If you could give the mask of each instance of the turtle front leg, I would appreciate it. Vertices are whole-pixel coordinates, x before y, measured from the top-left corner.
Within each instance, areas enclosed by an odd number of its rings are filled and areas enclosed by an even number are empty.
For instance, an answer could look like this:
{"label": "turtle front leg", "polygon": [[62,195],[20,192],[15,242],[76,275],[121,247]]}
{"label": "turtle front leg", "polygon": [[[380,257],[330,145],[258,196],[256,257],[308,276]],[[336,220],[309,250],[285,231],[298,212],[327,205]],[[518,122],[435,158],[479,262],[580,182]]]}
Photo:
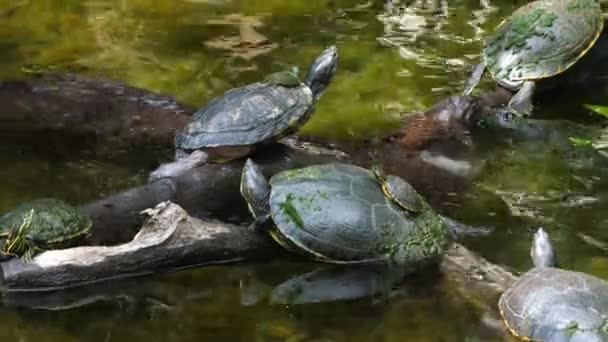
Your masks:
{"label": "turtle front leg", "polygon": [[470,77],[467,82],[465,87],[464,94],[466,96],[470,95],[474,89],[480,82],[485,72],[486,68],[485,64],[482,62],[477,65],[474,69]]}
{"label": "turtle front leg", "polygon": [[21,258],[24,262],[31,262],[35,254],[37,254],[40,250],[34,240],[34,239],[28,236],[25,240],[26,248],[24,253]]}
{"label": "turtle front leg", "polygon": [[259,216],[253,221],[248,228],[250,232],[257,233],[265,232],[266,231],[271,227],[272,221],[270,213],[265,215]]}
{"label": "turtle front leg", "polygon": [[508,106],[515,113],[521,116],[528,117],[532,114],[533,109],[533,105],[532,101],[535,88],[535,82],[531,81],[526,81],[521,88],[511,99]]}
{"label": "turtle front leg", "polygon": [[483,62],[478,64],[477,65],[471,74],[471,77],[468,79],[464,89],[464,95],[466,96],[471,95],[471,94],[475,88],[481,81],[481,79],[486,71],[486,66]]}

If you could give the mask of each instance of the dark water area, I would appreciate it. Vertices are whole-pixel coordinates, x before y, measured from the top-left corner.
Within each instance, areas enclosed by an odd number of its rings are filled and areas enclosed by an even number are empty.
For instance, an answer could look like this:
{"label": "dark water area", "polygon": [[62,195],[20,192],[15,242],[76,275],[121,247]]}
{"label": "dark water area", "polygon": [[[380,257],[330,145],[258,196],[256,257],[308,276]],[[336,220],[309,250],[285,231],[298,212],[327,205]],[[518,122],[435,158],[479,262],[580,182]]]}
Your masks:
{"label": "dark water area", "polygon": [[[138,87],[173,95],[180,101],[198,107],[229,89],[262,79],[269,73],[298,66],[302,72],[325,46],[336,43],[340,52],[339,71],[310,121],[301,130],[303,136],[349,145],[386,135],[399,126],[404,112],[420,112],[443,98],[460,93],[472,68],[478,61],[484,38],[520,4],[509,0],[498,1],[450,0],[446,8],[430,0],[437,8],[416,7],[408,2],[387,6],[381,1],[331,0],[240,0],[24,1],[0,0],[0,79],[24,79],[33,71],[75,72],[113,78]],[[404,279],[384,270],[335,270],[325,265],[284,260],[268,264],[214,267],[104,284],[60,294],[7,296],[0,310],[0,341],[487,341],[502,340],[489,333],[482,322],[484,314],[460,297],[437,274],[418,274]],[[467,240],[463,243],[492,261],[521,272],[530,267],[529,246],[532,231],[543,225],[555,241],[562,266],[608,278],[607,252],[588,241],[608,241],[607,160],[586,146],[574,146],[568,138],[593,138],[602,126],[603,121],[582,106],[587,103],[608,105],[608,87],[544,95],[541,106],[536,107],[546,134],[542,139],[526,140],[485,132],[476,137],[477,150],[467,160],[479,172],[462,187],[456,204],[442,203],[446,211],[463,222],[494,227],[490,237]],[[97,158],[91,153],[76,152],[79,140],[49,144],[48,137],[13,139],[7,135],[0,146],[0,211],[6,211],[24,201],[40,197],[57,197],[78,205],[145,182],[151,159],[159,156],[158,152],[122,154],[115,158]],[[374,295],[319,303],[294,303],[324,301],[314,296],[334,286],[341,290],[329,291],[329,295],[370,293]],[[288,301],[281,297],[298,277],[307,277],[306,288],[292,291]],[[387,149],[379,154],[396,162],[401,156]],[[478,91],[492,87],[487,77]],[[12,115],[0,108],[0,119]]]}

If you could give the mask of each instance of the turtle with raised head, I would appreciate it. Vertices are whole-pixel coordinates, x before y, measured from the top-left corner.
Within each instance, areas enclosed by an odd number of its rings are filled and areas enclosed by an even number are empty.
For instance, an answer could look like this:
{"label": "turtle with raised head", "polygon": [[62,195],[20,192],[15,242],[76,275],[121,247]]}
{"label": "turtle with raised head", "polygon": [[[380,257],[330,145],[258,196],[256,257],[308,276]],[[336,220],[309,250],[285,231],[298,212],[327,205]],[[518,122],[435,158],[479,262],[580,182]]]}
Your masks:
{"label": "turtle with raised head", "polygon": [[294,132],[307,122],[314,110],[315,103],[320,99],[329,85],[336,71],[338,62],[338,52],[336,46],[330,46],[313,63],[304,81],[300,81],[294,71],[285,71],[269,75],[265,81],[230,90],[222,96],[215,99],[194,114],[190,123],[175,137],[176,161],[161,166],[149,176],[151,180],[167,177],[174,177],[192,168],[210,161],[223,162],[242,157],[251,153],[256,147],[273,142]]}
{"label": "turtle with raised head", "polygon": [[516,92],[509,103],[509,107],[514,113],[529,117],[533,108],[532,101],[536,82],[542,79],[552,77],[562,73],[572,66],[591,49],[603,30],[604,21],[599,0],[537,0],[520,7],[507,19],[501,23],[496,32],[486,41],[483,53],[483,62],[476,67],[466,86],[465,95],[470,94],[480,81],[486,69],[490,72],[493,78],[500,86]]}
{"label": "turtle with raised head", "polygon": [[[386,262],[417,267],[437,259],[446,251],[456,223],[441,216],[412,189],[401,187],[403,180],[397,181],[390,176],[382,175],[380,182],[375,172],[356,166],[339,163],[316,165],[280,172],[267,181],[257,164],[248,158],[243,169],[240,189],[255,220],[250,227],[253,231],[268,231],[277,242],[289,250],[301,252],[317,260],[340,264]],[[460,229],[459,233],[487,233],[487,231]]]}
{"label": "turtle with raised head", "polygon": [[541,227],[535,234],[531,251],[534,267],[519,278],[501,297],[498,304],[501,315],[509,331],[515,336],[524,340],[554,342],[599,342],[608,340],[608,281],[583,273],[557,268],[557,255],[547,233]]}
{"label": "turtle with raised head", "polygon": [[82,213],[76,208],[58,199],[45,198],[22,204],[10,212],[0,217],[0,257],[5,260],[14,257],[20,257],[27,261],[40,251],[69,247],[89,235],[93,223],[91,219]]}

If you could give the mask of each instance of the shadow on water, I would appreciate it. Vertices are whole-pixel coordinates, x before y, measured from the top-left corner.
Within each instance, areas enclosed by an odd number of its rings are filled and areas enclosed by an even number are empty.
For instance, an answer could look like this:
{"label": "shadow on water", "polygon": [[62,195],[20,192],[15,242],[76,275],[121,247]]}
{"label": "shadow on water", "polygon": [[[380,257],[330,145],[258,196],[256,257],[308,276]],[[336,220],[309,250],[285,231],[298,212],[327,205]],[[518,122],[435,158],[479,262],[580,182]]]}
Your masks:
{"label": "shadow on water", "polygon": [[[275,1],[65,1],[41,0],[14,7],[14,1],[0,1],[0,78],[5,79],[26,78],[28,72],[39,70],[72,71],[115,78],[132,85],[177,96],[181,102],[198,107],[228,89],[264,78],[267,73],[297,65],[303,69],[324,46],[337,43],[341,54],[339,72],[312,119],[303,129],[302,134],[351,147],[362,164],[383,163],[389,171],[416,183],[435,205],[464,222],[495,227],[495,233],[490,237],[465,242],[491,260],[522,271],[528,268],[529,233],[539,225],[545,226],[555,241],[563,266],[608,278],[605,250],[591,246],[583,236],[607,242],[606,161],[585,146],[574,146],[569,138],[594,138],[603,122],[582,107],[583,103],[607,104],[607,87],[559,93],[549,92],[539,98],[538,117],[541,137],[534,140],[488,130],[474,131],[475,149],[462,148],[447,140],[412,151],[393,144],[362,145],[362,141],[387,136],[400,126],[403,112],[418,112],[447,96],[460,92],[472,66],[477,62],[483,38],[515,8],[512,1],[451,0],[446,8],[404,8],[404,0],[389,8],[380,2],[351,0]],[[0,340],[82,341],[209,340],[245,341],[304,340],[356,341],[385,340],[447,341],[492,341],[482,326],[482,314],[455,295],[449,284],[430,272],[393,281],[392,274],[355,270],[348,274],[320,269],[316,264],[279,262],[266,265],[211,268],[124,282],[108,283],[72,292],[4,298],[0,328]],[[142,183],[154,160],[168,157],[169,151],[130,151],[100,158],[94,150],[83,149],[94,137],[52,138],[49,132],[37,137],[19,137],[4,132],[0,138],[0,163],[2,167],[0,207],[3,211],[32,198],[52,195],[79,204]],[[269,299],[286,297],[312,302],[331,299],[337,286],[339,295],[362,298],[311,304],[272,304]],[[11,118],[10,108],[0,108],[0,118]],[[491,82],[486,78],[480,89],[491,89]],[[597,49],[600,62],[608,49]]]}

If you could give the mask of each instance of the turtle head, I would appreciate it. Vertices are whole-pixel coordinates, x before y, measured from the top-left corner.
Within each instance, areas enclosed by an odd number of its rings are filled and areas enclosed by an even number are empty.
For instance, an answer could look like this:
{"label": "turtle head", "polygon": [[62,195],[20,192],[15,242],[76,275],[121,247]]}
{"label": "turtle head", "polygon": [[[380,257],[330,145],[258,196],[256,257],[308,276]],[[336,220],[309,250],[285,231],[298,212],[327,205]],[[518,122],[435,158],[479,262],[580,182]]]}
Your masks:
{"label": "turtle head", "polygon": [[531,249],[531,256],[535,267],[553,267],[557,266],[557,256],[553,246],[550,240],[549,236],[545,230],[541,226],[537,231],[534,236],[533,243]]}
{"label": "turtle head", "polygon": [[370,167],[373,175],[378,181],[383,182],[386,180],[387,176],[383,169],[380,165],[374,165]]}
{"label": "turtle head", "polygon": [[270,187],[268,182],[261,171],[260,167],[250,159],[247,159],[243,168],[241,178],[240,191],[247,204],[252,215],[256,218],[268,214],[270,211],[269,207]]}
{"label": "turtle head", "polygon": [[32,219],[34,212],[32,208],[24,217],[23,221],[19,227],[11,227],[8,231],[0,237],[1,244],[0,249],[2,257],[22,255],[28,252],[30,244],[28,238],[28,233],[31,226]]}
{"label": "turtle head", "polygon": [[337,69],[338,61],[338,51],[336,46],[331,46],[324,51],[315,61],[311,66],[305,79],[304,83],[309,86],[312,91],[315,100],[318,100],[323,94],[329,85]]}

